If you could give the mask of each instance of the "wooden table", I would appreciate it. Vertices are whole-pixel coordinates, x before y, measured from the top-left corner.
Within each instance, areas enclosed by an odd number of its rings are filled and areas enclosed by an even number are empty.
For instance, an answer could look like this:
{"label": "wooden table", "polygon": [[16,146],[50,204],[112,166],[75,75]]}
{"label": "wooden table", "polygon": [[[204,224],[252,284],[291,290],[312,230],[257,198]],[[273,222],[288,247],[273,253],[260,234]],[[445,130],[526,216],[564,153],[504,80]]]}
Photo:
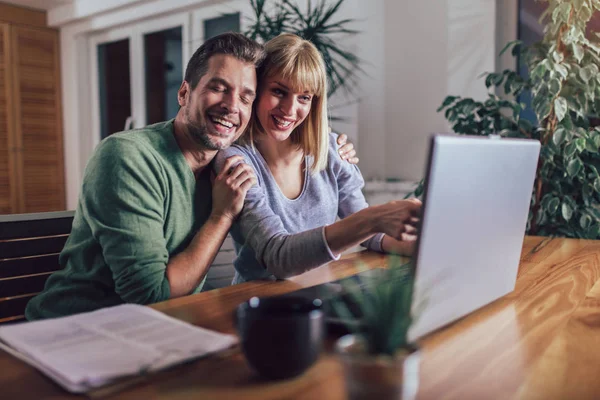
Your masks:
{"label": "wooden table", "polygon": [[[515,291],[423,340],[418,398],[425,399],[585,399],[600,398],[600,241],[527,237],[524,242],[518,278]],[[333,353],[325,353],[315,365],[300,377],[288,381],[270,382],[261,380],[247,367],[240,350],[236,348],[223,354],[200,360],[159,373],[124,389],[94,392],[93,397],[133,399],[345,399],[341,366]],[[370,268],[385,267],[385,259],[381,254],[357,253],[288,281],[274,282],[253,282],[159,303],[151,307],[183,320],[223,332],[233,332],[233,311],[239,303],[255,295],[275,295],[357,273],[356,261],[361,260]],[[0,353],[0,398],[13,399],[74,398],[35,370],[5,353]]]}

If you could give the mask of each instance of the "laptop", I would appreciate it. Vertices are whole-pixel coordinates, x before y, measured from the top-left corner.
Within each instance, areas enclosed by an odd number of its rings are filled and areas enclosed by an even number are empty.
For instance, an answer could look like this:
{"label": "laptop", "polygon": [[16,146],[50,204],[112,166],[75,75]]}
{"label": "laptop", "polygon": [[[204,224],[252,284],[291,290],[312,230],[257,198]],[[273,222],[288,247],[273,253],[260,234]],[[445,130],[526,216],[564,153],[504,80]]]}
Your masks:
{"label": "laptop", "polygon": [[416,307],[422,307],[409,331],[409,340],[415,340],[472,312],[513,291],[515,286],[540,151],[540,142],[535,140],[501,138],[497,136],[485,137],[446,135],[433,135],[430,144],[423,201],[423,212],[415,257],[416,272],[413,299],[413,315]]}
{"label": "laptop", "polygon": [[[424,190],[422,215],[415,255],[416,276],[413,294],[413,315],[418,315],[409,331],[409,340],[414,341],[484,306],[514,290],[540,150],[540,142],[533,140],[436,134],[431,137]],[[335,282],[301,290],[290,294],[317,297],[340,295],[342,285]],[[335,315],[328,315],[328,321],[334,325],[340,321]],[[361,273],[351,278],[361,285]],[[374,270],[364,273],[371,276],[378,271]],[[325,307],[327,313],[333,312],[333,307]]]}

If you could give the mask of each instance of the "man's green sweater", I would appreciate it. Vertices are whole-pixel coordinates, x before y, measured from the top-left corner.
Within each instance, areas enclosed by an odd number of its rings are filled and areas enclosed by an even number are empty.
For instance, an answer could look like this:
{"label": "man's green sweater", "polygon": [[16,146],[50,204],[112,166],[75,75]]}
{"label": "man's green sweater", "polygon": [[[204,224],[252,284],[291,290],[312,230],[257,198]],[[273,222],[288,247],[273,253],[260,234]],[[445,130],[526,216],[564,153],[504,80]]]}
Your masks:
{"label": "man's green sweater", "polygon": [[[44,291],[27,303],[26,318],[31,320],[69,315],[124,303],[148,304],[166,300],[170,297],[170,287],[166,275],[166,266],[170,259],[186,248],[196,233],[209,217],[212,203],[211,187],[208,167],[204,176],[196,180],[173,136],[173,120],[140,129],[116,134],[102,141],[87,165],[71,234],[60,256],[62,270],[49,276]],[[203,281],[195,291],[202,289]]]}

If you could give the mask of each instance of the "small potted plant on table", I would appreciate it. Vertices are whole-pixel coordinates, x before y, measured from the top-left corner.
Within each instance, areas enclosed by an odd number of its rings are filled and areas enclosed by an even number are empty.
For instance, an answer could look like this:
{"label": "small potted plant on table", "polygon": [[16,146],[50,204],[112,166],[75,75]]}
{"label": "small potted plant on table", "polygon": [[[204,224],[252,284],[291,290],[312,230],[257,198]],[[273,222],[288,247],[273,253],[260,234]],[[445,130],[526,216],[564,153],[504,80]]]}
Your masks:
{"label": "small potted plant on table", "polygon": [[[366,280],[360,285],[351,279],[342,281],[346,294],[333,304],[337,313],[342,320],[348,321],[345,325],[352,333],[342,337],[336,342],[336,351],[340,356],[344,370],[347,391],[350,399],[399,399],[403,397],[403,386],[416,383],[404,381],[404,377],[416,373],[418,365],[417,346],[408,340],[408,330],[412,321],[411,311],[414,275],[414,271],[411,264],[402,263],[400,257],[392,256],[389,261],[389,268]],[[360,322],[355,322],[358,313]]]}

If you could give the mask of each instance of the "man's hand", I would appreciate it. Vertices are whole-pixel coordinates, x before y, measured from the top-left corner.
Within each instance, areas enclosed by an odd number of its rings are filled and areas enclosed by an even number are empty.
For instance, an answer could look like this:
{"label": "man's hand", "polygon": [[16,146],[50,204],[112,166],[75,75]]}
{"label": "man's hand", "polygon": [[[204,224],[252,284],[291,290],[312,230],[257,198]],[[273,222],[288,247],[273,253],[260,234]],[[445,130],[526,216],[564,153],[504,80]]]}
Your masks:
{"label": "man's hand", "polygon": [[347,161],[352,164],[358,164],[359,160],[356,156],[356,152],[354,146],[352,142],[348,142],[348,138],[346,134],[340,134],[337,139],[337,144],[341,146],[338,151],[339,154],[342,159]]}
{"label": "man's hand", "polygon": [[217,218],[224,217],[231,219],[233,221],[242,210],[245,197],[247,192],[253,185],[257,183],[257,179],[252,167],[243,162],[243,157],[235,155],[227,159],[220,173],[214,179],[212,192],[213,202],[212,216]]}

